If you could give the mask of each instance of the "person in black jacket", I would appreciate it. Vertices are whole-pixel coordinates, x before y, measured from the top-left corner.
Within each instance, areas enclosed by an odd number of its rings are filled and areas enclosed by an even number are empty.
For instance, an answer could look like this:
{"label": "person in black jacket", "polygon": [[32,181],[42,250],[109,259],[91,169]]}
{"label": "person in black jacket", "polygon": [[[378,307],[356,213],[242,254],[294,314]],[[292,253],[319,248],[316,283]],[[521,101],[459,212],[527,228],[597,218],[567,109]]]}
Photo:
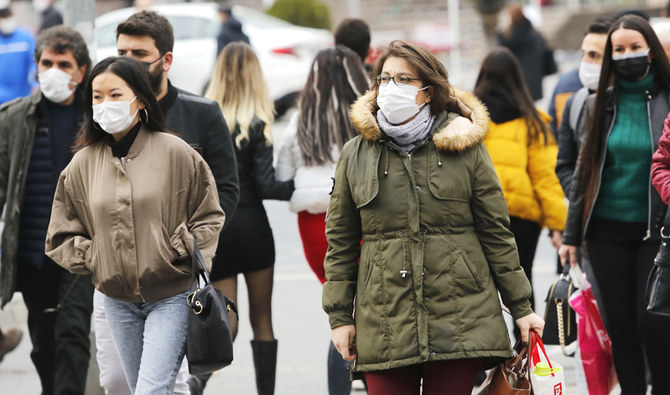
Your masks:
{"label": "person in black jacket", "polygon": [[539,32],[534,29],[530,21],[524,15],[521,5],[512,5],[507,8],[511,19],[511,27],[506,31],[498,34],[498,41],[499,45],[506,47],[516,56],[521,65],[525,79],[532,97],[535,102],[543,97],[542,84],[543,77],[548,74],[552,64],[549,64],[551,59],[546,57],[547,48],[545,40]]}
{"label": "person in black jacket", "polygon": [[[211,278],[215,287],[220,288],[225,295],[237,303],[237,274],[244,274],[249,296],[249,313],[253,334],[252,347],[258,394],[263,395],[274,394],[277,342],[274,336],[271,317],[271,302],[275,253],[273,235],[261,200],[266,199],[289,200],[294,190],[294,181],[276,181],[273,165],[273,150],[270,127],[274,118],[272,101],[257,57],[249,45],[239,42],[227,44],[219,56],[210,85],[205,95],[218,103],[231,130],[238,165],[240,184],[240,202],[236,215],[222,233],[221,252],[213,262]],[[233,338],[237,333],[237,322],[233,321]]]}
{"label": "person in black jacket", "polygon": [[[32,345],[31,357],[40,379],[43,394],[83,394],[85,390],[90,344],[89,336],[92,310],[93,288],[90,276],[77,276],[60,267],[44,253],[47,229],[59,174],[67,165],[72,157],[71,148],[83,119],[84,105],[81,83],[87,79],[91,62],[86,44],[82,36],[71,27],[57,26],[39,33],[34,54],[41,90],[26,97],[11,101],[0,106],[0,210],[5,209],[0,270],[0,294],[2,307],[10,300],[15,291],[21,292],[28,312],[28,327]],[[15,392],[4,387],[0,392]]]}
{"label": "person in black jacket", "polygon": [[[214,101],[203,98],[177,88],[170,83],[167,73],[172,63],[174,39],[173,28],[167,18],[153,11],[144,11],[134,14],[117,26],[117,51],[119,56],[130,56],[139,60],[145,64],[153,90],[166,117],[166,124],[168,131],[176,133],[204,157],[216,180],[220,203],[228,221],[233,217],[239,198],[239,188],[237,164],[229,131],[218,105]],[[119,363],[101,302],[101,293],[95,292],[95,321],[97,356],[100,369],[100,382],[108,394],[129,394],[128,389]],[[175,394],[189,394],[189,389],[186,383],[187,377],[186,364],[182,364],[175,387]],[[221,255],[222,245],[220,240],[217,255]]]}
{"label": "person in black jacket", "polygon": [[217,36],[217,56],[219,55],[225,46],[229,43],[239,41],[249,44],[250,42],[248,37],[242,30],[242,23],[232,15],[232,11],[230,7],[223,5],[218,8],[218,12],[221,22],[221,28]]}
{"label": "person in black jacket", "polygon": [[613,362],[623,394],[643,394],[647,392],[645,364],[651,372],[652,394],[670,394],[670,383],[667,379],[670,363],[667,356],[670,352],[670,317],[654,315],[646,311],[645,289],[661,240],[661,228],[667,208],[651,182],[652,155],[657,148],[670,107],[670,64],[656,35],[647,21],[637,15],[626,15],[614,22],[608,33],[597,92],[587,100],[585,115],[589,121],[586,139],[579,156],[572,184],[569,210],[560,253],[562,262],[577,266],[577,250],[584,242],[602,298],[602,309],[607,317],[606,328],[612,342]]}

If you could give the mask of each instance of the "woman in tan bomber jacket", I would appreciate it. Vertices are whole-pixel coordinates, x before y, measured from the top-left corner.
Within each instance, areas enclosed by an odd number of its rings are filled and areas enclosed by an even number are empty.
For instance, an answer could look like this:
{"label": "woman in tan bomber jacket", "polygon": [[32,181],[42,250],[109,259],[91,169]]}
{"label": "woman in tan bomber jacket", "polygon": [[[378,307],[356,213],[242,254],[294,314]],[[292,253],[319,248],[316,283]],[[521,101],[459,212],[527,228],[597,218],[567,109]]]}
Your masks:
{"label": "woman in tan bomber jacket", "polygon": [[73,273],[92,275],[93,283],[105,296],[105,309],[128,384],[134,394],[170,394],[185,351],[187,320],[186,294],[191,282],[191,265],[189,257],[196,239],[209,267],[214,254],[225,216],[219,205],[215,182],[207,164],[189,145],[176,136],[164,132],[164,118],[152,92],[146,71],[140,62],[129,58],[107,58],[94,67],[86,88],[86,119],[77,143],[79,150],[59,178],[46,239],[46,255]]}

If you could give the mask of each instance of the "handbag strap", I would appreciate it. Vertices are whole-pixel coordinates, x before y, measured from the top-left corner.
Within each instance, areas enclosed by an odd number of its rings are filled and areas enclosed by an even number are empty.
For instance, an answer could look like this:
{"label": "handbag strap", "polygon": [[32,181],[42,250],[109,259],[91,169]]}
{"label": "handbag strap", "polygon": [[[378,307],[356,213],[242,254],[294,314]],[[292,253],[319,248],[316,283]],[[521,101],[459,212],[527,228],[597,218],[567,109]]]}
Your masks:
{"label": "handbag strap", "polygon": [[202,254],[199,248],[197,240],[194,234],[190,232],[193,238],[193,250],[191,255],[192,261],[192,271],[191,269],[192,282],[196,282],[199,276],[203,278],[205,285],[210,284],[210,280],[208,272],[206,268]]}

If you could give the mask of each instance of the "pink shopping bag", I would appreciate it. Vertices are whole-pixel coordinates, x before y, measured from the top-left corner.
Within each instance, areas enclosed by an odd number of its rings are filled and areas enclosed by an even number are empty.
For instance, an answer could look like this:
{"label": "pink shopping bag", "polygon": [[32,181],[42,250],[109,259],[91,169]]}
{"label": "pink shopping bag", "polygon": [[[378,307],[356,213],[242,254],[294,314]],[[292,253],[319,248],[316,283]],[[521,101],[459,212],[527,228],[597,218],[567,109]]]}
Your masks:
{"label": "pink shopping bag", "polygon": [[589,395],[608,395],[617,383],[617,379],[613,363],[611,342],[605,328],[594,297],[589,285],[574,293],[568,301],[577,314],[577,327],[579,351],[588,389]]}

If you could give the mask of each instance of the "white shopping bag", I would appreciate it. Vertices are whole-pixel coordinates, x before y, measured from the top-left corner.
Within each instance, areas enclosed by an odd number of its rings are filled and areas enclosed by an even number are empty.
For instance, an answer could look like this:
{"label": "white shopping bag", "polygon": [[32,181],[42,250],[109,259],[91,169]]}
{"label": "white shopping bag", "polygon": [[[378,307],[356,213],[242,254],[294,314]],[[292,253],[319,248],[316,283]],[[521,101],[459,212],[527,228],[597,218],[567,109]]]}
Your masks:
{"label": "white shopping bag", "polygon": [[551,362],[551,369],[548,363],[544,362],[538,362],[531,373],[531,384],[534,395],[563,395],[565,387],[564,370],[562,366],[556,362]]}
{"label": "white shopping bag", "polygon": [[550,361],[540,336],[534,331],[530,331],[532,349],[531,354],[531,368],[530,373],[532,390],[534,395],[563,395],[565,389],[564,368],[555,361]]}

